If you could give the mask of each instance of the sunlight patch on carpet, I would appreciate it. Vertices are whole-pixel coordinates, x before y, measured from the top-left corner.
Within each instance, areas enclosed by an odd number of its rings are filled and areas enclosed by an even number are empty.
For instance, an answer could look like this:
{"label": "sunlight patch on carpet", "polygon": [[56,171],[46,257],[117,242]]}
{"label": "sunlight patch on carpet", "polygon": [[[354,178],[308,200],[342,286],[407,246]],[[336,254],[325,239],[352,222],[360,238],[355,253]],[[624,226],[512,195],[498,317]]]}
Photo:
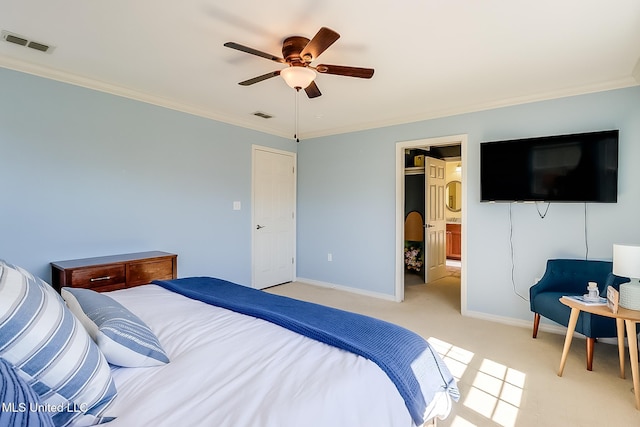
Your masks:
{"label": "sunlight patch on carpet", "polygon": [[[524,373],[504,365],[485,358],[476,372],[469,391],[465,397],[462,405],[502,427],[515,427],[518,414],[522,399],[526,377]],[[466,372],[474,356],[474,353],[433,337],[427,340],[442,358],[457,382],[466,374],[471,375],[473,371]],[[458,415],[452,422],[451,427],[467,427],[476,425]]]}

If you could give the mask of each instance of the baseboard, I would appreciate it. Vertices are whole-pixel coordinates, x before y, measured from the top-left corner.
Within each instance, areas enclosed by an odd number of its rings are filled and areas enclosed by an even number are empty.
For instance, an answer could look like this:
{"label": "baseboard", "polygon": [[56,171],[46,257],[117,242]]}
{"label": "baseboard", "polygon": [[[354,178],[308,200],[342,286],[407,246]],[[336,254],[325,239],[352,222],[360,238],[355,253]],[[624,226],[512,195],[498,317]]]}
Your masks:
{"label": "baseboard", "polygon": [[386,300],[396,302],[395,296],[386,294],[345,286],[332,283],[314,280],[305,278],[297,277],[295,281],[315,286],[339,290],[365,296]]}
{"label": "baseboard", "polygon": [[[533,324],[533,316],[531,321],[527,321],[508,317],[494,315],[481,312],[477,312],[468,310],[464,314],[465,316],[478,319],[490,321],[503,324],[510,326],[515,326],[520,327],[527,328],[531,329]],[[550,325],[547,325],[552,329],[558,329],[558,331],[549,330],[551,332],[562,333],[562,334],[566,333],[566,329],[564,329],[564,332],[561,331],[562,327],[556,328]],[[546,329],[546,325],[540,325],[540,329]]]}

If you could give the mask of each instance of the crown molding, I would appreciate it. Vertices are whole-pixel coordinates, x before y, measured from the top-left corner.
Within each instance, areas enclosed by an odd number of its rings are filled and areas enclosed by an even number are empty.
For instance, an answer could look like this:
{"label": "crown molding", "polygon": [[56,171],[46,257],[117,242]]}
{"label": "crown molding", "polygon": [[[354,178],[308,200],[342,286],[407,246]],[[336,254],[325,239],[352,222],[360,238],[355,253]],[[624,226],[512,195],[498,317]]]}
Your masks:
{"label": "crown molding", "polygon": [[[244,120],[218,113],[194,107],[186,104],[105,82],[7,57],[0,55],[0,67],[33,75],[146,103],[248,129],[289,139],[289,133],[265,126],[261,126],[252,121]],[[446,117],[548,100],[618,89],[640,85],[640,57],[631,76],[618,80],[566,89],[527,96],[488,102],[459,108],[427,112],[410,116],[398,117],[383,121],[365,122],[350,126],[328,129],[318,132],[310,132],[305,134],[305,139],[309,139],[412,123]]]}
{"label": "crown molding", "polygon": [[245,121],[219,113],[193,107],[189,105],[124,87],[81,76],[75,74],[46,67],[0,55],[0,67],[44,78],[93,90],[146,103],[197,116],[256,131],[286,138],[291,136],[287,133],[281,132],[276,129],[258,125],[250,120]]}
{"label": "crown molding", "polygon": [[632,75],[636,81],[637,84],[640,84],[640,56],[632,72]]}
{"label": "crown molding", "polygon": [[619,89],[640,85],[640,59],[633,76],[608,82],[582,86],[521,97],[517,97],[484,103],[458,108],[427,112],[415,115],[395,118],[390,120],[365,123],[352,126],[331,129],[318,133],[311,133],[306,135],[306,139],[354,132],[377,128],[387,127],[465,114],[543,101]]}

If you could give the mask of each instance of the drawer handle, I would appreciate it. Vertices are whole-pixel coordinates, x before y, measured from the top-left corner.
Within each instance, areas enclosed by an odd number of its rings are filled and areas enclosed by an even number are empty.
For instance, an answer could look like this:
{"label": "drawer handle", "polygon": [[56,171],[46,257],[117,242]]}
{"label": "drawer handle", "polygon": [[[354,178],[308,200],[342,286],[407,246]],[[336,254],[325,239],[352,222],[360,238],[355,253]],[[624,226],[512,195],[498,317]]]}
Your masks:
{"label": "drawer handle", "polygon": [[93,282],[107,280],[111,279],[111,276],[102,276],[104,277],[92,278],[91,277],[90,282]]}

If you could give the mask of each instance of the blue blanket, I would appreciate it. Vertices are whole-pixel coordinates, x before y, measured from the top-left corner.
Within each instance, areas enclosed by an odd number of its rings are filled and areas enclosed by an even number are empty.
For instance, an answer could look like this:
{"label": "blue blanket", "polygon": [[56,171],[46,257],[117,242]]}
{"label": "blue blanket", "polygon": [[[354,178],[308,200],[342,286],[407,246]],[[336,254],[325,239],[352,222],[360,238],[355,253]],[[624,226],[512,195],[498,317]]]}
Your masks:
{"label": "blue blanket", "polygon": [[443,361],[425,340],[415,333],[393,324],[369,317],[320,305],[271,294],[218,279],[207,277],[192,277],[167,281],[154,281],[153,283],[191,298],[247,315],[266,320],[321,342],[355,353],[376,363],[395,384],[417,426],[425,422],[425,409],[437,391],[447,391],[456,402],[460,396],[452,376]]}

